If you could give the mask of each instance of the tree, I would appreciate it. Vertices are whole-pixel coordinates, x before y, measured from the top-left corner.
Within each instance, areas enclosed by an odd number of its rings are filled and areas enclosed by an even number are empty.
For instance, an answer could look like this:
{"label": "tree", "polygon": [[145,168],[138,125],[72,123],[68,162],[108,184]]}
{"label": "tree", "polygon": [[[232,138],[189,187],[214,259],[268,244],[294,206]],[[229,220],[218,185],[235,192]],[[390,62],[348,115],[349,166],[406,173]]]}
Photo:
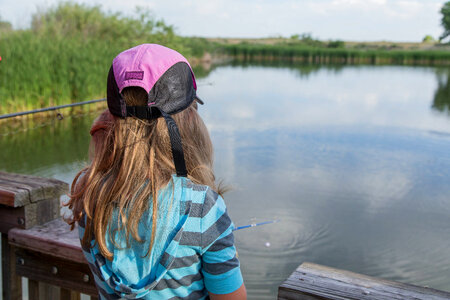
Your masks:
{"label": "tree", "polygon": [[450,1],[447,1],[441,9],[442,19],[441,18],[441,23],[444,28],[445,31],[444,32],[441,36],[440,38],[441,40],[446,38],[446,37],[450,36]]}
{"label": "tree", "polygon": [[435,41],[434,37],[430,35],[426,35],[423,39],[423,42],[426,43],[431,43],[435,42]]}

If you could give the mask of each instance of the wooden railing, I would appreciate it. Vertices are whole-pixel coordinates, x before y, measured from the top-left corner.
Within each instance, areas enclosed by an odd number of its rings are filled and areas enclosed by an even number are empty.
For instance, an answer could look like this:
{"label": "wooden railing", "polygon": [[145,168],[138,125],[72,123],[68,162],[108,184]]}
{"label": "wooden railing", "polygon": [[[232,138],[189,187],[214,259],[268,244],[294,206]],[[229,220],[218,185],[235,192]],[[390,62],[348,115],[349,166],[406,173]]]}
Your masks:
{"label": "wooden railing", "polygon": [[389,300],[393,299],[404,300],[439,300],[450,299],[450,293],[434,289],[396,282],[363,275],[347,271],[310,263],[302,263],[278,289],[278,300],[296,300],[301,299],[314,300],[318,299],[323,300],[361,299],[368,300]]}
{"label": "wooden railing", "polygon": [[68,192],[68,184],[58,180],[0,172],[0,229],[2,236],[2,257],[3,299],[8,300],[12,299],[17,300],[22,299],[22,292],[21,277],[28,278],[28,299],[32,300],[45,299],[67,299],[71,300],[80,299],[80,293],[91,295],[91,299],[97,297],[97,293],[92,275],[82,253],[76,230],[71,232],[68,225],[60,219],[60,196]]}

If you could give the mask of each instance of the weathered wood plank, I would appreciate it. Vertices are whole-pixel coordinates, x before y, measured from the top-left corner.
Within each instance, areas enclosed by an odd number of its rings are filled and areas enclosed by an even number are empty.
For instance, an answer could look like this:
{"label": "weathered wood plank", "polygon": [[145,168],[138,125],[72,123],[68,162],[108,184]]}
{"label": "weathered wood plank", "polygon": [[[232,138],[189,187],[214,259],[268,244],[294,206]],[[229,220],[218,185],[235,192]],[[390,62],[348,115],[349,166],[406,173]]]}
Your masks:
{"label": "weathered wood plank", "polygon": [[60,295],[60,289],[52,284],[50,284],[43,282],[39,282],[39,299],[55,299],[55,300],[59,299]]}
{"label": "weathered wood plank", "polygon": [[16,248],[16,254],[17,258],[16,271],[18,275],[41,282],[58,286],[62,288],[81,292],[90,295],[97,295],[97,291],[92,274],[86,262],[82,263],[75,262],[64,259],[58,258],[54,256],[38,252],[20,248]]}
{"label": "weathered wood plank", "polygon": [[[0,195],[1,203],[8,206],[14,207],[14,203],[16,195],[16,191],[11,189],[8,187],[0,187]],[[23,200],[19,200],[17,201],[21,201]]]}
{"label": "weathered wood plank", "polygon": [[56,219],[60,217],[60,202],[59,197],[55,197],[57,198],[48,199],[36,203],[32,203],[24,207],[25,211],[25,228],[28,229],[38,225],[41,225]]}
{"label": "weathered wood plank", "polygon": [[39,202],[37,203],[32,203],[26,206],[20,207],[13,207],[2,205],[0,205],[0,232],[4,233],[8,233],[11,229],[16,228],[26,229],[34,226],[43,224],[60,217],[60,203],[59,198],[54,198]]}
{"label": "weathered wood plank", "polygon": [[37,199],[34,202],[45,199],[44,197],[44,193],[41,186],[37,185],[32,185],[24,183],[19,183],[14,181],[6,180],[0,180],[0,189],[15,193],[14,201],[11,206],[20,207],[32,203],[30,199]]}
{"label": "weathered wood plank", "polygon": [[9,244],[7,235],[4,233],[2,233],[2,244],[1,242],[2,250],[2,276],[3,298],[5,300],[22,300],[22,291],[21,278],[17,276],[15,263],[16,259],[15,254],[14,247]]}
{"label": "weathered wood plank", "polygon": [[61,288],[60,296],[60,300],[80,300],[80,293],[78,292],[72,291],[68,289]]}
{"label": "weathered wood plank", "polygon": [[279,299],[356,299],[385,300],[392,299],[418,299],[437,300],[450,299],[450,293],[433,289],[376,278],[355,273],[314,264],[310,263],[302,263],[279,288]]}
{"label": "weathered wood plank", "polygon": [[6,234],[8,233],[10,229],[15,228],[20,228],[25,229],[25,207],[18,207],[16,208],[3,205],[0,205],[0,232]]}
{"label": "weathered wood plank", "polygon": [[56,219],[48,223],[25,230],[16,228],[9,231],[9,239],[10,243],[18,247],[40,252],[71,261],[85,264],[86,262],[83,254],[81,248],[77,229],[70,231],[70,226],[61,219]]}
{"label": "weathered wood plank", "polygon": [[57,198],[68,191],[68,184],[59,180],[44,178],[33,176],[0,172],[0,204],[9,206],[18,207],[51,198]]}
{"label": "weathered wood plank", "polygon": [[35,280],[29,279],[28,282],[28,296],[29,300],[39,300],[39,282]]}

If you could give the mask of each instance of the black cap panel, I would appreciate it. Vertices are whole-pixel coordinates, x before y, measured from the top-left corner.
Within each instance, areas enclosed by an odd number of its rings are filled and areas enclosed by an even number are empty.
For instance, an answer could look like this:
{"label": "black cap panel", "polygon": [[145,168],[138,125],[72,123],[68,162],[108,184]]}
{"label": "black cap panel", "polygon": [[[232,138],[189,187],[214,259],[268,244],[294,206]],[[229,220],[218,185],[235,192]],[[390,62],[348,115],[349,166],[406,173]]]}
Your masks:
{"label": "black cap panel", "polygon": [[126,117],[126,112],[124,115],[124,111],[123,107],[125,103],[124,102],[120,93],[119,94],[119,89],[114,75],[113,66],[111,66],[111,67],[108,74],[107,83],[107,103],[109,111],[114,115],[117,116],[124,118]]}
{"label": "black cap panel", "polygon": [[148,97],[148,102],[150,106],[155,105],[163,111],[169,114],[175,114],[187,108],[193,101],[195,99],[196,93],[193,82],[191,68],[184,62],[180,62],[175,64],[171,67],[160,77],[151,90]]}

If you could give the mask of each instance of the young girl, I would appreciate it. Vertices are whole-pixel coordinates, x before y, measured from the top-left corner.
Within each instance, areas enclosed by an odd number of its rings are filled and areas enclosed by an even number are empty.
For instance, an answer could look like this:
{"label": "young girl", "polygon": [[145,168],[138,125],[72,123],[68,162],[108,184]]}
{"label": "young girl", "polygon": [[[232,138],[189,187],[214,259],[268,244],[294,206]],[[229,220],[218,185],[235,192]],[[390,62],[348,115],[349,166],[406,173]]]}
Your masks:
{"label": "young girl", "polygon": [[72,185],[71,198],[68,204],[74,215],[68,222],[73,226],[78,223],[82,248],[93,274],[101,299],[208,299],[246,299],[246,293],[237,257],[232,231],[233,225],[227,214],[220,190],[214,183],[212,144],[206,128],[197,112],[197,103],[204,104],[196,95],[196,84],[194,75],[186,59],[174,50],[156,44],[144,44],[122,52],[113,61],[108,77],[107,96],[108,108],[95,122],[91,130],[93,149],[91,164],[76,176]]}

